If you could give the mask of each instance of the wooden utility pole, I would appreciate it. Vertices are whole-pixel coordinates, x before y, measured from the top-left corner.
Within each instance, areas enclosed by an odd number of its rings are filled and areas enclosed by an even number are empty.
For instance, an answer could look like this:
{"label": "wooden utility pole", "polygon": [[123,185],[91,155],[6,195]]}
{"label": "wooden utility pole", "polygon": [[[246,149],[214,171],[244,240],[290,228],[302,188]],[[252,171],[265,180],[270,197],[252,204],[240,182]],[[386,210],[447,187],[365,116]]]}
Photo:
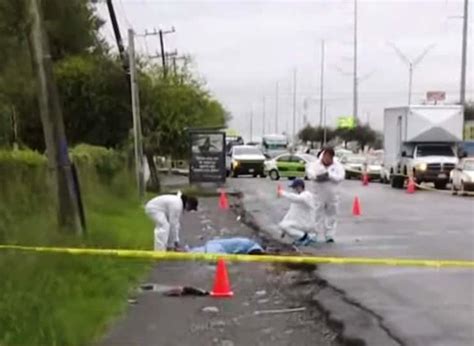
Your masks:
{"label": "wooden utility pole", "polygon": [[68,154],[68,149],[64,126],[63,118],[56,86],[54,79],[52,62],[40,7],[41,7],[41,0],[29,0],[29,14],[30,18],[29,33],[29,45],[33,68],[36,75],[36,81],[40,113],[45,140],[49,168],[53,179],[53,185],[56,191],[58,219],[59,227],[63,230],[81,235],[83,231],[81,226],[78,199],[73,179],[72,169]]}
{"label": "wooden utility pole", "polygon": [[134,35],[135,35],[133,29],[128,29],[128,35],[129,43],[128,50],[129,60],[130,76],[131,94],[132,104],[133,124],[134,144],[135,166],[138,194],[141,201],[144,199],[145,191],[144,170],[143,163],[143,146],[141,124],[138,81],[136,69]]}

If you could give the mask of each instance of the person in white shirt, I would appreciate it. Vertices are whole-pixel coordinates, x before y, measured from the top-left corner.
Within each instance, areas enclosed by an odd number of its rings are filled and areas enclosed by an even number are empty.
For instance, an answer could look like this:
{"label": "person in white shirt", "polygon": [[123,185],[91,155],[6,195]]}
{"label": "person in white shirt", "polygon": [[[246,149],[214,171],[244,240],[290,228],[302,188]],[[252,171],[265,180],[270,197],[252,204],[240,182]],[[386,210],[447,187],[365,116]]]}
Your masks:
{"label": "person in white shirt", "polygon": [[295,193],[288,192],[278,189],[278,195],[287,199],[291,202],[288,212],[278,226],[282,232],[282,237],[287,235],[294,239],[294,245],[301,246],[299,245],[306,246],[316,241],[316,235],[314,232],[314,220],[315,216],[314,203],[314,197],[312,193],[305,190],[305,184],[303,180],[299,179],[295,179],[289,186],[294,189]]}
{"label": "person in white shirt", "polygon": [[198,200],[194,197],[184,195],[180,193],[176,195],[162,195],[154,198],[147,202],[145,206],[145,212],[155,224],[154,233],[154,251],[165,251],[179,248],[180,244],[179,236],[180,226],[180,217],[184,208],[186,211],[197,210],[198,204]]}
{"label": "person in white shirt", "polygon": [[313,192],[315,196],[316,208],[316,230],[324,232],[325,239],[328,244],[334,242],[335,231],[337,224],[337,216],[339,201],[338,185],[345,178],[345,170],[335,157],[335,153],[333,148],[329,147],[324,149],[318,156],[318,159],[307,166],[306,174],[308,178],[316,182]]}

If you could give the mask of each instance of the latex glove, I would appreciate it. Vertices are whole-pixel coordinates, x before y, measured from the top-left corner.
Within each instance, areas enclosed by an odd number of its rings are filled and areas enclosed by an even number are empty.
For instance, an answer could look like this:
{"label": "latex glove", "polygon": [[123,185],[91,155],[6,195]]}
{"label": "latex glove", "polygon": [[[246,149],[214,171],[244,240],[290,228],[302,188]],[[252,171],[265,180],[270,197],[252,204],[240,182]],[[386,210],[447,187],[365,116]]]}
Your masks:
{"label": "latex glove", "polygon": [[316,176],[316,180],[317,182],[321,182],[328,181],[329,180],[329,176],[328,172],[326,172],[322,174]]}

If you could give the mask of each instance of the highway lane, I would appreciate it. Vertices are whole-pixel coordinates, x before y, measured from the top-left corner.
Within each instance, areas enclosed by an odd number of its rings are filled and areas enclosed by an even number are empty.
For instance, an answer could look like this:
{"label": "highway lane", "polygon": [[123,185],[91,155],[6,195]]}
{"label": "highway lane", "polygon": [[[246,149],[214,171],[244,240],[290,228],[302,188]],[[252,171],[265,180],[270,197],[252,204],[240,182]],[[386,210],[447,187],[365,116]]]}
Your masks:
{"label": "highway lane", "polygon": [[[474,198],[452,196],[445,192],[428,192],[420,191],[414,194],[407,194],[403,191],[392,189],[388,186],[374,183],[364,188],[359,181],[344,181],[341,186],[341,198],[340,219],[335,245],[322,244],[308,250],[319,255],[446,259],[474,260]],[[349,298],[359,303],[382,319],[385,326],[404,343],[410,345],[474,345],[474,274],[473,270],[455,269],[443,269],[324,265],[319,268],[320,275],[334,286],[345,292]],[[238,178],[229,180],[230,186],[241,190],[244,194],[244,203],[247,210],[252,213],[261,227],[271,233],[288,208],[288,201],[276,198],[276,183],[267,179]],[[363,216],[355,217],[350,214],[354,196],[360,197]],[[281,180],[281,185],[286,185],[288,180]],[[311,189],[312,183],[307,184]]]}

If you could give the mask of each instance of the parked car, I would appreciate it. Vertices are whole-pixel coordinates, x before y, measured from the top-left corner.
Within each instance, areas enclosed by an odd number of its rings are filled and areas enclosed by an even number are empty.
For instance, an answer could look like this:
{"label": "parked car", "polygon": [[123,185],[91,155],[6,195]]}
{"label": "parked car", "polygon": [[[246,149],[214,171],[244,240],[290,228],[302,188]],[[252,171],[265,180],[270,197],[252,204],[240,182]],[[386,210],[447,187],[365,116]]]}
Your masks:
{"label": "parked car", "polygon": [[342,157],[341,161],[346,171],[346,179],[350,179],[354,177],[359,178],[361,177],[362,172],[366,171],[368,176],[370,180],[376,180],[381,181],[383,180],[382,169],[382,161],[378,158],[374,156],[370,156],[356,155],[347,155]]}
{"label": "parked car", "polygon": [[335,150],[335,156],[339,159],[340,159],[345,156],[351,155],[355,154],[350,150],[349,150],[342,148],[340,148]]}
{"label": "parked car", "polygon": [[227,171],[227,175],[230,175],[235,178],[243,174],[250,174],[256,177],[259,175],[262,177],[265,177],[264,166],[265,157],[260,149],[254,146],[242,145],[233,146],[228,156],[226,161]]}
{"label": "parked car", "polygon": [[315,156],[308,154],[301,153],[297,154],[285,153],[281,154],[274,158],[265,162],[265,172],[269,175],[272,180],[277,180],[281,177],[286,177],[290,179],[293,179],[297,177],[305,178],[306,173],[306,165],[310,162],[317,160]]}
{"label": "parked car", "polygon": [[474,190],[474,158],[462,158],[456,166],[451,172],[451,189],[453,194],[457,194],[459,191],[459,194],[463,195],[465,191]]}
{"label": "parked car", "polygon": [[361,174],[362,173],[359,173],[363,171],[366,164],[366,157],[365,157],[361,155],[349,154],[350,155],[345,155],[341,157],[340,161],[343,166],[344,166],[345,172],[345,177],[346,179],[350,179],[354,177],[359,178],[360,178]]}

